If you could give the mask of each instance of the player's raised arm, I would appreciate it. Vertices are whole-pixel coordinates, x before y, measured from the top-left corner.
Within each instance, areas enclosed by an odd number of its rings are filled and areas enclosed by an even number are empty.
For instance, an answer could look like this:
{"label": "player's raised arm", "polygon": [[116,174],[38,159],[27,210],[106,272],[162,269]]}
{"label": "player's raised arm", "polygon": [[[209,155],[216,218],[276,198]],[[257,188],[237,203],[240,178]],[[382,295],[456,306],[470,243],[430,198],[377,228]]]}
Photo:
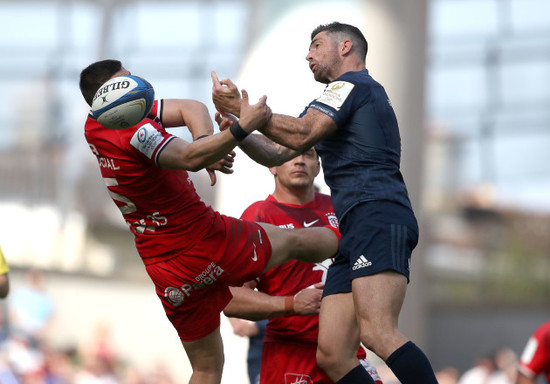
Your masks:
{"label": "player's raised arm", "polygon": [[165,128],[174,127],[187,126],[194,140],[205,135],[213,135],[213,124],[209,114],[208,108],[200,101],[189,99],[165,99],[163,102],[163,109],[161,119]]}
{"label": "player's raised arm", "polygon": [[[273,118],[264,126],[258,129],[261,132],[271,140],[283,146],[297,151],[297,153],[301,153],[336,131],[338,127],[334,121],[327,115],[315,109],[310,108],[305,115],[299,118],[281,114],[273,114]],[[215,72],[211,73],[213,83],[212,98],[217,110],[224,115],[229,113],[234,115],[239,116],[239,105],[241,101],[237,86],[229,79],[219,80]],[[285,161],[291,158],[293,157],[288,157]]]}
{"label": "player's raised arm", "polygon": [[266,104],[266,98],[264,95],[256,104],[250,105],[248,101],[248,95],[244,89],[241,105],[241,118],[238,131],[232,130],[227,130],[211,136],[205,137],[192,143],[186,141],[178,138],[171,140],[161,152],[158,161],[160,166],[169,169],[183,169],[193,171],[197,171],[210,165],[221,159],[229,153],[238,143],[241,140],[253,131],[266,124],[271,116],[271,111]]}

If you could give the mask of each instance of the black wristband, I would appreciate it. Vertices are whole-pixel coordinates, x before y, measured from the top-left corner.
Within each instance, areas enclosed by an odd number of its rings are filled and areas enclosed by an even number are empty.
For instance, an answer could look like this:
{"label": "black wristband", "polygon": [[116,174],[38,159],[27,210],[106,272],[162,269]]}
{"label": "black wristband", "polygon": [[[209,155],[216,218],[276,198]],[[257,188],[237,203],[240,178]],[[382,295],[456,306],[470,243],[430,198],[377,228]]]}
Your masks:
{"label": "black wristband", "polygon": [[230,131],[234,137],[237,141],[241,141],[245,139],[247,137],[249,133],[243,130],[244,129],[240,126],[239,122],[235,122],[230,128]]}
{"label": "black wristband", "polygon": [[197,140],[210,136],[207,134],[203,135],[202,135],[196,138],[194,141],[198,141]]}

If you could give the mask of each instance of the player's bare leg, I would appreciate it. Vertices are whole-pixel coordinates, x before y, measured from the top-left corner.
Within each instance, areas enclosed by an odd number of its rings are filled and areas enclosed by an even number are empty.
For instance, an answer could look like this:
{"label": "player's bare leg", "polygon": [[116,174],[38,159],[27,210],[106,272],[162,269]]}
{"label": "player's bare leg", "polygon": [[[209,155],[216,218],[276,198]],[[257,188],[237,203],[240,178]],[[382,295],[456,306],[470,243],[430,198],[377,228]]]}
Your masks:
{"label": "player's bare leg", "polygon": [[264,223],[258,223],[265,229],[271,243],[272,249],[272,255],[265,269],[266,270],[270,269],[291,259],[296,259],[308,262],[319,262],[331,257],[334,257],[338,249],[338,239],[333,230],[324,227],[291,229],[283,229],[276,226]]}
{"label": "player's bare leg", "polygon": [[223,345],[219,327],[208,335],[196,341],[190,342],[182,342],[192,367],[193,371],[189,384],[219,384],[221,381],[224,362]]}
{"label": "player's bare leg", "polygon": [[360,335],[356,320],[354,307],[352,293],[341,293],[327,296],[322,299],[319,320],[319,328],[323,331],[319,333],[317,356],[317,361],[319,365],[330,377],[335,382],[360,364],[357,358],[357,352],[359,345],[359,339]]}
{"label": "player's bare leg", "polygon": [[409,341],[398,329],[398,319],[405,297],[407,285],[407,277],[392,271],[385,271],[374,275],[357,278],[352,281],[353,298],[361,332],[361,340],[366,347],[374,352],[385,361],[397,348]]}

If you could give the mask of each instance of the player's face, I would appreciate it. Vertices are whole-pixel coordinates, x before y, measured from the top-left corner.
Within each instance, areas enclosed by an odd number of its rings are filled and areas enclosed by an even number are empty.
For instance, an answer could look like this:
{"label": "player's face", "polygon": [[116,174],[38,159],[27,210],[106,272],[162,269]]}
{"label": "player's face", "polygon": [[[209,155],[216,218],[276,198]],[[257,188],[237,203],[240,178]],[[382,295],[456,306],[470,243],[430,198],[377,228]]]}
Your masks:
{"label": "player's face", "polygon": [[276,173],[277,182],[281,185],[287,188],[307,188],[313,186],[314,179],[318,174],[320,170],[320,162],[314,149],[312,148],[306,152],[287,162],[271,170]]}
{"label": "player's face", "polygon": [[334,80],[337,76],[334,75],[338,69],[338,64],[340,60],[340,57],[338,53],[338,44],[328,35],[326,31],[324,31],[317,34],[313,39],[310,45],[306,59],[309,63],[310,70],[312,71],[316,81],[327,84]]}

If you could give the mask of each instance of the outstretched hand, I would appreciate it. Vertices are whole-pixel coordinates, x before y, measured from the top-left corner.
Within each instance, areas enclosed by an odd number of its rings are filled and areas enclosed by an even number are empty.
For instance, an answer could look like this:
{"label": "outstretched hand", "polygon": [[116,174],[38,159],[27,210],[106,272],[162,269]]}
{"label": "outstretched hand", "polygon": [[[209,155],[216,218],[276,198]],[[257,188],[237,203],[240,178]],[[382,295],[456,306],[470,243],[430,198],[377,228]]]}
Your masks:
{"label": "outstretched hand", "polygon": [[266,105],[267,96],[262,96],[256,104],[250,105],[248,93],[244,88],[242,91],[242,99],[240,105],[240,118],[239,123],[244,130],[249,133],[266,125],[272,115],[272,110]]}
{"label": "outstretched hand", "polygon": [[213,84],[212,93],[212,99],[217,110],[223,114],[231,113],[239,116],[241,99],[241,95],[236,85],[229,79],[219,80],[216,73],[212,70],[211,75]]}

